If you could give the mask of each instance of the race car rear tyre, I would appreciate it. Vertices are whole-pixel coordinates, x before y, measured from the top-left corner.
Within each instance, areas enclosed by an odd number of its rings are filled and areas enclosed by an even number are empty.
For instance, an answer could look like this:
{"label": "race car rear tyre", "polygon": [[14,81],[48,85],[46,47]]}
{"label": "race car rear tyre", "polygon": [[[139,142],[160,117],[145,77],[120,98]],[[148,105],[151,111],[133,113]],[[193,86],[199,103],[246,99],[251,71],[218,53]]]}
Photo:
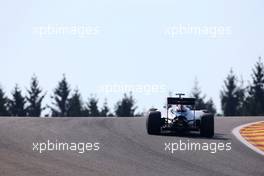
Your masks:
{"label": "race car rear tyre", "polygon": [[159,134],[161,131],[162,120],[161,117],[161,112],[157,111],[150,111],[148,116],[147,118],[146,125],[148,134]]}
{"label": "race car rear tyre", "polygon": [[212,114],[204,114],[201,118],[200,130],[200,134],[202,137],[206,137],[211,138],[214,136],[214,115]]}

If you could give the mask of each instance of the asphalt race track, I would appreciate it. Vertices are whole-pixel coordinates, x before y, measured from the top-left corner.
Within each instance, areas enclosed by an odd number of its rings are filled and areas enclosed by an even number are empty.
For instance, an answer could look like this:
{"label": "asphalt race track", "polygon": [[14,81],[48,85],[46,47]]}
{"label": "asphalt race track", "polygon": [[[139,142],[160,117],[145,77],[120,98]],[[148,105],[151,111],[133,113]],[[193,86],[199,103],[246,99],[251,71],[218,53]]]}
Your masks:
{"label": "asphalt race track", "polygon": [[[147,135],[145,129],[145,118],[40,118],[0,118],[0,176],[85,176],[89,175],[94,176],[109,176],[113,175],[120,176],[188,176],[224,176],[228,175],[233,176],[264,176],[264,157],[256,153],[237,140],[231,133],[232,129],[239,125],[264,119],[260,117],[238,117],[234,118],[219,118],[215,120],[216,136],[212,139],[201,138],[195,134],[182,136],[170,135]],[[32,142],[37,142],[46,141],[49,140],[56,140],[64,142],[100,142],[100,150],[96,151],[88,151],[82,154],[75,151],[46,151],[42,153],[33,150]],[[164,143],[178,142],[178,140],[204,143],[221,142],[226,143],[231,141],[232,147],[231,151],[219,151],[213,154],[207,151],[176,151],[172,154],[164,149]]]}

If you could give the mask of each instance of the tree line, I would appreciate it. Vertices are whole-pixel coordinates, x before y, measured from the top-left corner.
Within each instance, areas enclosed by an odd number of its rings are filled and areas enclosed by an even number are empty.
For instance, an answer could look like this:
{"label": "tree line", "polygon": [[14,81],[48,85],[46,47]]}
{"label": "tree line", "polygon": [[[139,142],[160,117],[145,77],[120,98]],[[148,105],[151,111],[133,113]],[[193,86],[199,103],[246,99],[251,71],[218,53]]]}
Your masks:
{"label": "tree line", "polygon": [[14,89],[11,93],[11,98],[8,98],[2,88],[0,86],[0,116],[7,116],[30,117],[40,117],[45,109],[50,109],[51,113],[50,115],[46,115],[44,116],[59,117],[106,117],[117,116],[122,117],[141,116],[141,114],[135,114],[136,107],[135,104],[135,100],[132,95],[132,93],[128,94],[124,94],[123,98],[117,102],[113,113],[111,113],[106,100],[101,108],[98,105],[98,99],[94,96],[89,97],[87,102],[83,102],[81,95],[78,89],[72,91],[68,82],[65,75],[55,88],[51,97],[53,103],[50,105],[43,106],[43,100],[46,95],[46,93],[40,88],[38,79],[34,74],[31,79],[30,88],[26,90],[26,94],[27,95],[23,96],[22,91],[17,84]]}
{"label": "tree line", "polygon": [[[252,69],[251,79],[245,86],[243,79],[238,79],[232,68],[224,81],[224,84],[220,92],[220,97],[222,113],[217,115],[230,116],[264,116],[264,65],[260,56],[258,60]],[[213,101],[211,98],[205,101],[206,97],[207,96],[203,95],[198,85],[198,81],[196,79],[195,85],[192,91],[191,96],[196,98],[196,109],[206,109],[212,113],[216,113],[216,109]]]}
{"label": "tree line", "polygon": [[224,86],[220,93],[221,105],[224,116],[259,116],[264,115],[264,67],[262,59],[259,56],[259,59],[254,66],[252,70],[251,79],[246,86],[244,83],[243,78],[239,80],[232,69],[231,69],[224,82]]}
{"label": "tree line", "polygon": [[[72,90],[64,74],[63,77],[55,88],[51,97],[52,101],[51,105],[43,106],[43,100],[46,94],[39,85],[37,77],[34,74],[31,79],[30,87],[26,90],[26,94],[24,97],[18,85],[15,86],[10,98],[6,96],[2,88],[0,86],[0,116],[12,116],[35,117],[40,117],[45,109],[50,109],[51,113],[45,116],[60,117],[109,117],[113,116],[124,117],[142,116],[144,113],[135,113],[136,109],[136,102],[132,94],[124,94],[121,100],[119,100],[115,105],[112,113],[105,99],[102,107],[98,107],[98,99],[94,96],[89,97],[87,101],[84,102],[78,89]],[[224,116],[246,116],[251,115],[253,116],[264,115],[264,66],[261,58],[258,59],[252,70],[251,80],[245,87],[243,79],[238,79],[233,70],[231,69],[224,81],[223,87],[220,92],[221,108]],[[203,95],[201,90],[198,85],[198,81],[196,80],[190,96],[196,98],[196,109],[205,109],[212,113],[216,114],[216,109],[212,98],[206,99],[206,95]]]}

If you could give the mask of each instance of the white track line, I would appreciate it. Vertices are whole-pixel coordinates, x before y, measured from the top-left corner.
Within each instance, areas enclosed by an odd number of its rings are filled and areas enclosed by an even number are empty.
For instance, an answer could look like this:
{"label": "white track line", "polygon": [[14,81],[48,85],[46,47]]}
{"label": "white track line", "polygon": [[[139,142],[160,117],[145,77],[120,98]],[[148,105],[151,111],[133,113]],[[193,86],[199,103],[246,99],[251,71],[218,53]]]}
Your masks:
{"label": "white track line", "polygon": [[256,147],[250,143],[243,137],[241,136],[240,131],[241,129],[250,125],[256,124],[262,122],[264,122],[264,121],[260,121],[258,122],[249,123],[242,125],[241,125],[233,129],[232,132],[237,139],[239,140],[248,147],[254,151],[264,156],[264,152]]}

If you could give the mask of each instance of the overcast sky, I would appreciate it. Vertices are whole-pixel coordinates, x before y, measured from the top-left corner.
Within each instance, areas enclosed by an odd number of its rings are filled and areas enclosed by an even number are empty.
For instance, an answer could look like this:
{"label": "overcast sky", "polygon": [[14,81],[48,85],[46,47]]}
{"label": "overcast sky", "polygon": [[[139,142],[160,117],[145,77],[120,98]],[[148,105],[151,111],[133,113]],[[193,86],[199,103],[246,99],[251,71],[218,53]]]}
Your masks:
{"label": "overcast sky", "polygon": [[[98,0],[94,1],[80,0],[65,1],[61,0],[31,1],[12,0],[1,2],[0,11],[1,26],[0,31],[0,58],[1,62],[0,77],[0,84],[8,94],[17,82],[24,91],[29,85],[30,77],[35,73],[38,77],[42,88],[49,93],[44,102],[49,104],[52,91],[65,72],[72,89],[79,88],[85,101],[91,93],[95,93],[101,104],[106,97],[111,106],[122,97],[123,91],[104,92],[103,86],[115,85],[124,86],[132,86],[139,110],[153,106],[161,107],[169,91],[189,93],[194,84],[194,79],[198,79],[202,92],[214,99],[219,112],[220,108],[219,92],[223,85],[223,81],[231,68],[239,77],[243,77],[246,83],[250,78],[251,70],[259,56],[264,56],[264,28],[263,21],[264,13],[263,8],[264,2],[260,0],[242,1],[206,1],[188,0],[182,1],[170,0],[153,0],[145,1],[141,0],[121,1]],[[149,91],[149,86],[154,86],[155,90]]]}

